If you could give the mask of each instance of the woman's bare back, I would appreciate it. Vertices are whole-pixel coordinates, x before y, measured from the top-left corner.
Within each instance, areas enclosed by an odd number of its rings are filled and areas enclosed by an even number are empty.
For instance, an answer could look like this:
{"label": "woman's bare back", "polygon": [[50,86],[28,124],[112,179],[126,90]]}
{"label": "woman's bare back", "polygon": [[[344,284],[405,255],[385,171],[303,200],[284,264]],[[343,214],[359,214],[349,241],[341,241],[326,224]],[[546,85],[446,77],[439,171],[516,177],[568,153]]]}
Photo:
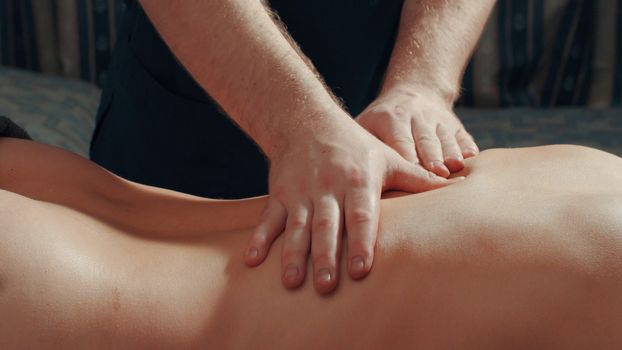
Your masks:
{"label": "woman's bare back", "polygon": [[517,347],[575,348],[622,345],[622,175],[622,159],[605,153],[576,146],[553,146],[525,149],[487,151],[467,162],[465,181],[439,190],[384,200],[375,263],[372,273],[363,281],[353,282],[345,276],[335,294],[320,298],[308,282],[296,291],[287,291],[280,285],[280,239],[274,245],[266,263],[252,270],[242,265],[242,251],[250,228],[256,221],[265,198],[229,202],[211,201],[141,186],[120,180],[86,161],[56,149],[22,141],[0,139],[0,188],[43,201],[36,201],[6,191],[0,194],[0,306],[0,347],[55,346],[188,347],[243,348],[482,348]]}

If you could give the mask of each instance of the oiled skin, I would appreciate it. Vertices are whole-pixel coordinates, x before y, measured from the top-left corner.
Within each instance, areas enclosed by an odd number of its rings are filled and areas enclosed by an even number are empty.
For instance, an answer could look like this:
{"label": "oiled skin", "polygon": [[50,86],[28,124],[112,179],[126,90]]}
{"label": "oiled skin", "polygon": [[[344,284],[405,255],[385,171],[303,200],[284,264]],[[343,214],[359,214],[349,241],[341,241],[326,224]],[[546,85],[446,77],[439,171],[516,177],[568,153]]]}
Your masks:
{"label": "oiled skin", "polygon": [[277,240],[265,264],[251,270],[243,265],[242,254],[251,227],[257,222],[265,198],[226,202],[203,199],[138,185],[120,179],[78,157],[54,148],[25,141],[2,139],[0,143],[0,248],[0,348],[125,348],[306,349],[414,349],[461,349],[538,348],[555,349],[618,348],[622,345],[622,159],[609,154],[577,146],[555,146],[510,150],[491,150],[466,161],[466,180],[443,189],[384,200],[374,269],[366,279],[355,283],[344,275],[336,292],[326,298],[317,295],[309,282],[294,292],[284,289],[279,281],[281,240]]}

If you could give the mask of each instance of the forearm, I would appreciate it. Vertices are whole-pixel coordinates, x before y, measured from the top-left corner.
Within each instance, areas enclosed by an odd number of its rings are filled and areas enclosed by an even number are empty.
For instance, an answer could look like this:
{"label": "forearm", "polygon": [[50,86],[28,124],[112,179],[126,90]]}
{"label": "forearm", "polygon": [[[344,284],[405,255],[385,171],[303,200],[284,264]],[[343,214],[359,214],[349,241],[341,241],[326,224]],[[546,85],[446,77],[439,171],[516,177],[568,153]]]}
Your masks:
{"label": "forearm", "polygon": [[272,18],[261,1],[245,0],[211,1],[187,0],[180,1],[162,0],[141,0],[143,7],[165,41],[179,60],[196,80],[240,127],[254,139],[269,157],[287,137],[303,129],[308,134],[333,123],[336,115],[343,116],[346,121],[348,116],[340,109],[311,66],[282,29]]}
{"label": "forearm", "polygon": [[460,82],[467,62],[476,44],[495,1],[493,0],[476,1],[458,0],[454,1],[442,0],[405,0],[402,12],[398,34],[383,86],[383,91],[402,86],[427,89],[439,94],[449,103],[453,103],[459,94]]}

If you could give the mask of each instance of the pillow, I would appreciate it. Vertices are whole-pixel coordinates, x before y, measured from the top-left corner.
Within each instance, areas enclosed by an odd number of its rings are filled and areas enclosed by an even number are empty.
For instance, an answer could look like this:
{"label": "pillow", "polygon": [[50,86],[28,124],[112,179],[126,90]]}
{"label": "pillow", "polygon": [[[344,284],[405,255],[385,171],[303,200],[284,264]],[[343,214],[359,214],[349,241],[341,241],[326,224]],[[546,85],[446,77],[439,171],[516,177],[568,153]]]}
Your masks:
{"label": "pillow", "polygon": [[87,82],[44,75],[0,66],[0,114],[8,117],[27,131],[34,140],[53,145],[58,146],[88,158],[89,145],[95,122],[95,117],[99,102],[100,92],[99,88]]}

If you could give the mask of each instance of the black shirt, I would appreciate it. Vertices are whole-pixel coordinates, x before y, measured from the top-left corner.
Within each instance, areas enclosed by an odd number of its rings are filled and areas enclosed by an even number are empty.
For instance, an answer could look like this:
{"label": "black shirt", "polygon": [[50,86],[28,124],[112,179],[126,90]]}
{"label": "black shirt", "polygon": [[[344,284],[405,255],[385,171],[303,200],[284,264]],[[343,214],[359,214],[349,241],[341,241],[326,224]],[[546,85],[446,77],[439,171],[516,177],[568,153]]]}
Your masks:
{"label": "black shirt", "polygon": [[[127,10],[115,49],[109,77],[103,93],[91,149],[91,159],[118,174],[135,181],[209,197],[236,198],[267,193],[267,163],[260,151],[218,108],[209,97],[178,62],[158,34],[137,1],[129,1]],[[364,109],[376,96],[394,44],[402,4],[402,0],[334,0],[299,1],[287,0],[272,0],[270,4],[293,38],[315,66],[329,87],[343,102],[350,113],[354,116]]]}

